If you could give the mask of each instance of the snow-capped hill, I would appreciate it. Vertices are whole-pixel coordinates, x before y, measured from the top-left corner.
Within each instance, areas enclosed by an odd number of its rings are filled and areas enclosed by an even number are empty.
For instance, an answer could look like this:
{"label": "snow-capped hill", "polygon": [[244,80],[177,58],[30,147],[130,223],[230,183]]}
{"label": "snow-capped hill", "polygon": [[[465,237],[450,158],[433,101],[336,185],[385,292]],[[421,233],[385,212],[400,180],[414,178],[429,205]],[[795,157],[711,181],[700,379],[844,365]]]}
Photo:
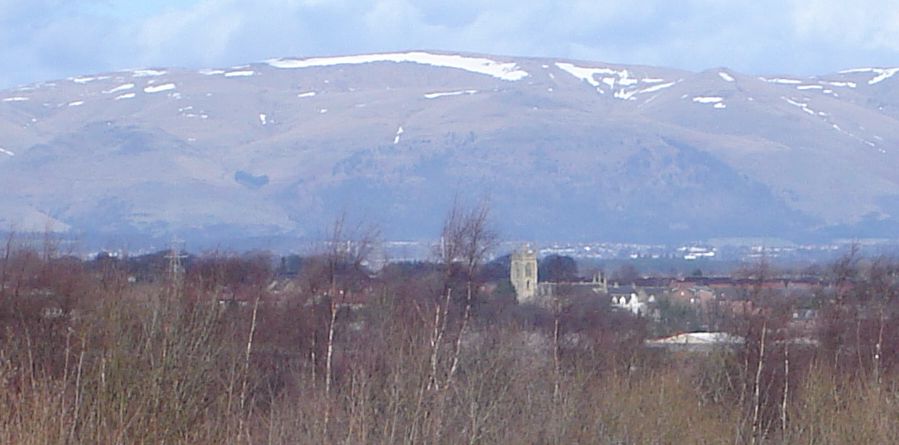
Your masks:
{"label": "snow-capped hill", "polygon": [[696,73],[673,69],[572,60],[414,51],[368,55],[275,59],[246,65],[193,70],[160,67],[94,74],[0,91],[0,176],[2,223],[42,230],[47,222],[87,234],[133,234],[213,239],[311,234],[335,213],[346,211],[378,217],[389,237],[432,236],[453,194],[490,195],[506,235],[521,238],[591,238],[664,241],[729,236],[776,236],[806,239],[894,235],[899,219],[899,88],[893,68],[859,68],[822,76],[748,75],[722,67]]}

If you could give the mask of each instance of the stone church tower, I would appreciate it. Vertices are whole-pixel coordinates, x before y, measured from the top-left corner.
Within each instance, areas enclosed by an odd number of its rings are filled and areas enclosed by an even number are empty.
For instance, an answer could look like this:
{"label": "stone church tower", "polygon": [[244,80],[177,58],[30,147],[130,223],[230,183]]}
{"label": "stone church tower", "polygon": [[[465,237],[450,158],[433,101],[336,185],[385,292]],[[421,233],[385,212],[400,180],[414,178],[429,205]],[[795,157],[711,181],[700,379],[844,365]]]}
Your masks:
{"label": "stone church tower", "polygon": [[515,291],[518,303],[534,302],[537,295],[538,275],[537,258],[536,253],[528,244],[511,255],[511,261],[510,280]]}

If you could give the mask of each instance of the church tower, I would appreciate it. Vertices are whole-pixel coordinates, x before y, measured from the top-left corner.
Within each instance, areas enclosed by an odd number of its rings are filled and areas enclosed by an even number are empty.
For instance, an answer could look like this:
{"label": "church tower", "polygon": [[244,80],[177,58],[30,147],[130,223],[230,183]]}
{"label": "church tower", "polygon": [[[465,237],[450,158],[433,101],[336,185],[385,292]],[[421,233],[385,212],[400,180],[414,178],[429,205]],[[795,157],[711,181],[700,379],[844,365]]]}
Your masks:
{"label": "church tower", "polygon": [[510,280],[515,291],[518,303],[534,302],[537,293],[538,276],[537,269],[537,259],[536,252],[532,249],[530,245],[526,245],[511,255],[511,261]]}

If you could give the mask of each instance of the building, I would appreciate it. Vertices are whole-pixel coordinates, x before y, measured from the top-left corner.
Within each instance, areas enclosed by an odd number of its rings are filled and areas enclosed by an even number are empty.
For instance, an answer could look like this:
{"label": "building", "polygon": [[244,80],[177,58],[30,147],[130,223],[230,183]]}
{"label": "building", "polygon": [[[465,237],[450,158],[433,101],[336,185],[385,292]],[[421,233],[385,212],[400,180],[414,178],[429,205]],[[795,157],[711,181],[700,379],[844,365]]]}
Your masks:
{"label": "building", "polygon": [[510,280],[515,291],[517,301],[520,303],[534,303],[537,296],[538,276],[537,255],[535,250],[530,245],[526,245],[511,255]]}
{"label": "building", "polygon": [[515,291],[517,301],[521,304],[529,303],[545,306],[551,305],[556,298],[586,293],[593,295],[601,295],[608,294],[608,289],[605,278],[600,274],[593,275],[592,280],[584,281],[558,282],[539,282],[537,252],[528,244],[512,254],[510,263],[510,281]]}
{"label": "building", "polygon": [[709,352],[716,349],[727,348],[734,348],[744,343],[744,339],[724,332],[690,332],[653,340],[646,340],[645,343],[649,347],[692,352]]}

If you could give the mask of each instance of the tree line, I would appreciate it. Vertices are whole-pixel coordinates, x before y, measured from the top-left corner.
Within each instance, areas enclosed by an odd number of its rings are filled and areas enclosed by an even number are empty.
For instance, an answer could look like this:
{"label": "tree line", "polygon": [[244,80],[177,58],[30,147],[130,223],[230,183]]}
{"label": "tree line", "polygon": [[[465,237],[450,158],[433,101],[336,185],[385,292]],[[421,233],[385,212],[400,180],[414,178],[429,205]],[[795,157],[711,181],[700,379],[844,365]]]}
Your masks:
{"label": "tree line", "polygon": [[[752,309],[721,321],[722,329],[744,339],[742,345],[701,353],[645,348],[649,320],[611,309],[606,299],[570,288],[545,307],[519,305],[492,280],[503,269],[487,259],[499,240],[486,205],[456,205],[447,213],[431,262],[392,264],[375,273],[365,265],[378,237],[377,229],[338,217],[315,255],[304,257],[290,280],[278,280],[277,261],[266,254],[210,253],[184,259],[175,251],[145,258],[142,266],[112,256],[86,262],[64,254],[49,238],[35,244],[9,234],[0,250],[0,443],[69,443],[385,443],[611,443],[737,443],[893,443],[899,435],[899,328],[896,323],[899,262],[889,258],[863,258],[852,252],[828,268],[816,305],[820,316],[812,333],[798,337],[791,329],[794,301],[779,298],[760,286],[751,290]],[[745,275],[762,283],[774,272],[762,264],[748,268]],[[566,261],[555,261],[553,274],[571,273]]]}

